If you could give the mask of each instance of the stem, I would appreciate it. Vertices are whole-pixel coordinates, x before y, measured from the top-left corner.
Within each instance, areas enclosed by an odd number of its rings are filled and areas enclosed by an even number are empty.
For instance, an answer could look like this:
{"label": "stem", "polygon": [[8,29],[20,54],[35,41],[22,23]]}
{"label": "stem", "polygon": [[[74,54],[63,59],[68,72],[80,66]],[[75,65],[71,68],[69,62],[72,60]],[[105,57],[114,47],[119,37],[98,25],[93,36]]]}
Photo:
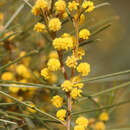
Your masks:
{"label": "stem", "polygon": [[58,53],[59,58],[61,66],[62,73],[64,74],[64,78],[67,80],[68,79],[66,71],[62,60],[62,56],[61,52],[57,51]]}
{"label": "stem", "polygon": [[68,102],[68,106],[67,111],[68,111],[67,124],[67,130],[70,130],[71,120],[71,112],[72,108],[71,99],[70,93],[67,94]]}

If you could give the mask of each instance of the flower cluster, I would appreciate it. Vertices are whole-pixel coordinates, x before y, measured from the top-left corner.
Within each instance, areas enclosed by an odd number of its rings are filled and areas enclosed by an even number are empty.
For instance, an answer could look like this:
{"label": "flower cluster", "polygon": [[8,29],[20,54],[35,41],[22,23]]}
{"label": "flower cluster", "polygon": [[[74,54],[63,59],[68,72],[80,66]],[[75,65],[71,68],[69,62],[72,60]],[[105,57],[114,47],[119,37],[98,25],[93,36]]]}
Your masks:
{"label": "flower cluster", "polygon": [[[46,66],[41,70],[41,74],[46,81],[50,80],[53,74],[59,70],[61,71],[64,77],[64,81],[59,86],[64,94],[65,94],[68,99],[68,104],[62,102],[65,101],[65,96],[54,95],[51,100],[52,104],[57,108],[59,108],[59,109],[56,114],[57,118],[63,121],[68,121],[69,113],[70,115],[71,110],[65,110],[67,104],[69,108],[73,104],[72,100],[77,100],[81,95],[83,91],[82,90],[82,89],[84,85],[81,80],[83,76],[87,76],[90,71],[90,66],[87,62],[83,62],[81,61],[85,55],[85,51],[83,48],[79,47],[81,41],[86,40],[88,40],[90,36],[91,35],[89,30],[87,29],[83,29],[79,31],[75,30],[76,35],[71,35],[67,33],[63,33],[60,37],[56,35],[61,34],[56,32],[60,31],[63,25],[62,21],[69,15],[72,19],[75,28],[77,29],[77,26],[79,26],[84,23],[85,19],[85,12],[91,12],[94,8],[93,2],[89,1],[83,1],[82,4],[79,2],[74,0],[72,1],[66,2],[63,0],[57,0],[54,4],[54,8],[52,9],[48,6],[50,3],[44,0],[37,0],[32,10],[32,13],[37,16],[39,15],[40,16],[44,17],[46,24],[37,23],[34,28],[34,30],[38,32],[42,32],[45,28],[47,28],[47,32],[50,36],[52,40],[52,44],[55,50],[56,50],[49,54],[49,59],[47,62]],[[76,130],[84,130],[88,125],[88,120],[84,117],[79,117],[76,121],[76,126],[73,128]],[[67,67],[72,72],[70,76],[68,76]],[[67,52],[71,53],[72,54],[66,57]],[[64,64],[64,60],[65,58],[65,62]],[[46,25],[47,27],[44,26]]]}
{"label": "flower cluster", "polygon": [[80,117],[78,117],[75,122],[76,123],[76,127],[75,125],[74,130],[85,130],[85,129],[88,125],[88,119],[82,116]]}

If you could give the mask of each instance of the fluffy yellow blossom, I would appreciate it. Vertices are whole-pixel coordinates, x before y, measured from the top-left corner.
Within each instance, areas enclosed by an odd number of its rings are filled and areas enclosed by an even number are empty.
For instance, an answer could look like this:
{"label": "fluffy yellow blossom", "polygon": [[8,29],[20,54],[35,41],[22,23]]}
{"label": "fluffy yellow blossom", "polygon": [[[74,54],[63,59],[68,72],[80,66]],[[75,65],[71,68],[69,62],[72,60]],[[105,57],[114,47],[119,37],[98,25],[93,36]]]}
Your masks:
{"label": "fluffy yellow blossom", "polygon": [[77,9],[79,5],[80,4],[74,1],[68,3],[68,8],[70,11],[74,10],[78,10]]}
{"label": "fluffy yellow blossom", "polygon": [[45,31],[45,25],[39,22],[36,24],[35,23],[34,30],[34,31],[39,32]]}
{"label": "fluffy yellow blossom", "polygon": [[52,73],[51,73],[49,78],[48,81],[48,82],[52,84],[57,82],[57,75]]}
{"label": "fluffy yellow blossom", "polygon": [[50,30],[54,32],[59,31],[61,28],[61,23],[59,19],[57,18],[52,18],[51,20],[50,18],[49,24],[50,25],[48,25]]}
{"label": "fluffy yellow blossom", "polygon": [[[85,50],[82,48],[78,48],[77,52],[76,53],[76,58],[79,60],[83,59],[82,58],[85,54]],[[73,50],[73,56],[75,54]]]}
{"label": "fluffy yellow blossom", "polygon": [[31,78],[31,74],[29,70],[25,65],[21,64],[20,64],[16,67],[16,71],[19,75],[24,77],[25,78]]}
{"label": "fluffy yellow blossom", "polygon": [[90,31],[86,29],[82,29],[79,33],[79,38],[86,40],[88,39],[90,35]]}
{"label": "fluffy yellow blossom", "polygon": [[75,122],[76,122],[77,125],[81,125],[85,127],[89,126],[88,125],[88,119],[82,116],[80,117],[78,117]]}
{"label": "fluffy yellow blossom", "polygon": [[109,120],[109,116],[107,112],[102,112],[99,117],[100,120],[103,121],[108,121]]}
{"label": "fluffy yellow blossom", "polygon": [[63,20],[64,19],[68,17],[67,11],[66,13],[65,11],[62,15]]}
{"label": "fluffy yellow blossom", "polygon": [[77,68],[77,70],[80,74],[81,73],[82,76],[87,76],[90,71],[90,65],[88,63],[84,62],[82,63],[80,63]]}
{"label": "fluffy yellow blossom", "polygon": [[82,83],[76,83],[74,84],[73,85],[73,86],[80,89],[83,88],[84,84]]}
{"label": "fluffy yellow blossom", "polygon": [[74,130],[85,130],[85,127],[82,125],[76,125],[75,127],[74,125]]}
{"label": "fluffy yellow blossom", "polygon": [[1,77],[2,80],[13,80],[14,78],[14,74],[11,72],[4,72]]}
{"label": "fluffy yellow blossom", "polygon": [[32,9],[32,14],[36,16],[40,15],[41,13],[41,11],[43,11],[47,9],[48,8],[48,4],[47,1],[43,0],[37,0],[35,4]]}
{"label": "fluffy yellow blossom", "polygon": [[[29,107],[27,107],[28,111],[33,112],[31,113],[35,113],[37,111]],[[35,104],[32,103],[28,104],[32,107],[35,107]]]}
{"label": "fluffy yellow blossom", "polygon": [[105,130],[105,124],[102,122],[97,122],[95,125],[94,130]]}
{"label": "fluffy yellow blossom", "polygon": [[86,9],[86,12],[89,12],[93,11],[95,7],[94,6],[93,2],[91,1],[84,1],[82,5],[82,8]]}
{"label": "fluffy yellow blossom", "polygon": [[77,61],[76,57],[72,55],[73,56],[68,56],[66,62],[65,62],[68,67],[72,68],[76,68],[77,62]]}
{"label": "fluffy yellow blossom", "polygon": [[77,97],[80,97],[82,92],[82,90],[80,89],[74,88],[72,89],[70,94],[73,99],[77,99]]}
{"label": "fluffy yellow blossom", "polygon": [[59,37],[61,38],[56,38],[53,40],[53,44],[54,48],[60,51],[61,50],[66,50],[74,48],[73,47],[73,42],[72,38],[68,37],[63,38]]}
{"label": "fluffy yellow blossom", "polygon": [[58,59],[52,58],[50,59],[49,60],[47,64],[49,70],[52,71],[56,71],[60,69],[60,61]]}
{"label": "fluffy yellow blossom", "polygon": [[81,79],[80,75],[73,77],[72,80],[73,83],[81,81]]}
{"label": "fluffy yellow blossom", "polygon": [[2,13],[0,13],[0,21],[4,19],[4,14]]}
{"label": "fluffy yellow blossom", "polygon": [[81,77],[80,76],[76,76],[72,78],[73,87],[79,88],[79,89],[83,88],[84,84],[82,83],[75,83],[81,81]]}
{"label": "fluffy yellow blossom", "polygon": [[82,14],[81,13],[80,18],[79,24],[82,25],[85,21],[85,16],[86,15]]}
{"label": "fluffy yellow blossom", "polygon": [[63,91],[64,90],[66,92],[68,92],[72,90],[73,83],[72,85],[71,81],[67,80],[65,80],[62,84],[61,86]]}
{"label": "fluffy yellow blossom", "polygon": [[59,14],[65,12],[66,8],[66,4],[64,0],[58,0],[55,4],[56,12]]}
{"label": "fluffy yellow blossom", "polygon": [[33,6],[31,11],[33,15],[38,16],[41,14],[41,10],[36,6]]}
{"label": "fluffy yellow blossom", "polygon": [[[18,92],[20,89],[20,87],[16,87],[12,86],[10,88],[9,86],[9,91],[13,93],[18,93]],[[14,83],[14,85],[15,85],[15,84]]]}
{"label": "fluffy yellow blossom", "polygon": [[50,70],[49,72],[48,68],[45,68],[41,70],[41,75],[45,78],[43,79],[47,79],[46,80],[50,78]]}
{"label": "fluffy yellow blossom", "polygon": [[59,57],[57,51],[51,51],[49,55],[50,60],[52,58],[58,59]]}
{"label": "fluffy yellow blossom", "polygon": [[58,108],[62,107],[63,103],[63,98],[58,95],[55,96],[51,99],[53,100],[51,100],[53,105]]}
{"label": "fluffy yellow blossom", "polygon": [[63,121],[64,121],[64,119],[66,115],[66,110],[65,109],[61,109],[57,111],[56,116],[57,118]]}

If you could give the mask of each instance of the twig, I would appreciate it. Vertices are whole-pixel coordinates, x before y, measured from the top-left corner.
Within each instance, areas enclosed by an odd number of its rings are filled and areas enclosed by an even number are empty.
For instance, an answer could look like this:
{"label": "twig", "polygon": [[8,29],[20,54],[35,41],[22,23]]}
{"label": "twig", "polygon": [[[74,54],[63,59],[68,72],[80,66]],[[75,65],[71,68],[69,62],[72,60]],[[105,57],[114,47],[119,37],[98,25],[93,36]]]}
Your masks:
{"label": "twig", "polygon": [[2,119],[0,119],[0,122],[4,122],[4,123],[17,125],[17,123],[10,121]]}
{"label": "twig", "polygon": [[29,0],[23,0],[31,9],[32,7],[32,5],[27,1]]}
{"label": "twig", "polygon": [[[16,82],[16,81],[0,80],[0,82],[3,82],[3,83],[9,83],[9,84],[1,84],[2,86],[6,86],[6,87],[9,86],[9,87],[14,86],[14,87],[28,87],[28,88],[49,88],[49,89],[59,89],[60,88],[53,85],[46,85],[46,84],[22,83],[22,82]],[[14,85],[14,84],[18,84],[18,85]],[[10,86],[9,84],[11,84]],[[13,84],[13,85],[12,84]],[[26,86],[25,86],[26,85]]]}
{"label": "twig", "polygon": [[12,22],[15,18],[20,12],[24,7],[25,4],[24,4],[20,5],[20,6],[11,17],[5,25],[4,28],[5,29],[9,28],[8,27]]}

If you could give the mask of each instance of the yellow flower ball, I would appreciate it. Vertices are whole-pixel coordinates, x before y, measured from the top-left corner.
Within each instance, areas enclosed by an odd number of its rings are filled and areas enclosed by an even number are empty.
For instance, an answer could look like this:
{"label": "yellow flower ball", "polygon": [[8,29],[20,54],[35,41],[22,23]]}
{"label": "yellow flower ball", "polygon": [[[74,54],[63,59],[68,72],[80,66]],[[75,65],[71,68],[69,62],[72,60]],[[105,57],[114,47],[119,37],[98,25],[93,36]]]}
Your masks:
{"label": "yellow flower ball", "polygon": [[55,4],[56,11],[58,14],[61,13],[65,12],[66,8],[66,2],[63,0],[58,0]]}
{"label": "yellow flower ball", "polygon": [[59,57],[57,51],[51,51],[49,55],[49,59],[53,58],[58,59]]}
{"label": "yellow flower ball", "polygon": [[64,121],[64,119],[66,116],[66,110],[65,109],[61,109],[57,111],[56,116],[57,118],[63,121]]}
{"label": "yellow flower ball", "polygon": [[[83,59],[82,58],[85,54],[85,50],[82,48],[78,48],[77,52],[76,53],[76,58],[79,60]],[[75,54],[73,50],[73,56]]]}
{"label": "yellow flower ball", "polygon": [[50,84],[56,83],[57,81],[57,75],[52,73],[51,73],[49,78],[48,81]]}
{"label": "yellow flower ball", "polygon": [[39,7],[35,6],[33,6],[31,11],[34,16],[39,16],[41,13],[41,9],[40,11]]}
{"label": "yellow flower ball", "polygon": [[105,130],[105,124],[102,122],[97,122],[95,125],[94,130]]}
{"label": "yellow flower ball", "polygon": [[37,0],[35,4],[32,9],[32,14],[36,16],[40,16],[39,15],[43,13],[40,11],[43,11],[47,9],[48,7],[48,5],[47,1],[43,0]]}
{"label": "yellow flower ball", "polygon": [[87,76],[90,71],[90,65],[88,63],[84,62],[82,63],[80,63],[77,68],[77,70],[80,74],[81,73],[82,76]]}
{"label": "yellow flower ball", "polygon": [[73,47],[73,41],[71,37],[67,37],[63,38],[59,37],[61,38],[56,38],[53,40],[53,44],[54,48],[60,51],[62,50],[66,50],[67,52],[68,49],[72,49]]}
{"label": "yellow flower ball", "polygon": [[39,23],[35,24],[34,29],[34,31],[39,32],[45,31],[45,27],[46,28],[44,24],[37,22]]}
{"label": "yellow flower ball", "polygon": [[25,65],[21,64],[19,64],[16,68],[16,72],[21,76],[25,78],[31,78],[31,74],[29,70]]}
{"label": "yellow flower ball", "polygon": [[68,17],[68,16],[67,12],[63,12],[65,13],[62,13],[62,18],[64,19]]}
{"label": "yellow flower ball", "polygon": [[73,86],[77,88],[81,88],[79,89],[83,88],[84,84],[82,83],[74,83]]}
{"label": "yellow flower ball", "polygon": [[68,92],[72,90],[73,83],[72,85],[71,81],[67,80],[66,80],[61,84],[62,90],[65,90],[63,91]]}
{"label": "yellow flower ball", "polygon": [[68,8],[70,11],[77,10],[77,9],[79,5],[80,4],[74,1],[68,3]]}
{"label": "yellow flower ball", "polygon": [[89,126],[88,125],[88,119],[82,116],[80,118],[79,116],[76,120],[76,124],[79,125],[81,125],[85,127]]}
{"label": "yellow flower ball", "polygon": [[89,12],[93,11],[95,7],[92,1],[84,1],[82,5],[82,8],[86,9],[86,12]]}
{"label": "yellow flower ball", "polygon": [[18,93],[20,89],[21,88],[12,86],[10,88],[9,86],[9,91],[13,93]]}
{"label": "yellow flower ball", "polygon": [[76,76],[72,78],[72,82],[75,83],[81,81],[81,78],[79,74],[78,76]]}
{"label": "yellow flower ball", "polygon": [[50,71],[54,71],[54,72],[58,70],[59,70],[61,65],[60,66],[60,61],[58,59],[52,58],[50,59],[49,60],[47,64],[48,68]]}
{"label": "yellow flower ball", "polygon": [[48,68],[45,68],[41,70],[41,74],[44,78],[44,79],[48,80],[50,77],[50,72]]}
{"label": "yellow flower ball", "polygon": [[108,121],[109,120],[109,116],[107,112],[102,112],[99,117],[99,120],[104,121]]}
{"label": "yellow flower ball", "polygon": [[1,77],[2,80],[14,80],[14,74],[11,72],[4,72]]}
{"label": "yellow flower ball", "polygon": [[75,127],[74,125],[74,130],[85,130],[85,127],[82,125],[76,125]]}
{"label": "yellow flower ball", "polygon": [[68,56],[66,62],[65,62],[68,67],[72,68],[76,68],[77,62],[77,60],[75,56]]}
{"label": "yellow flower ball", "polygon": [[63,98],[58,95],[54,96],[51,100],[52,104],[57,108],[58,108],[62,107],[63,103]]}
{"label": "yellow flower ball", "polygon": [[80,89],[74,88],[72,89],[70,94],[73,99],[76,99],[81,96],[82,90]]}
{"label": "yellow flower ball", "polygon": [[80,19],[79,23],[80,25],[84,24],[85,20],[85,15],[83,14],[80,15]]}
{"label": "yellow flower ball", "polygon": [[52,18],[51,20],[50,18],[49,25],[48,24],[50,31],[51,31],[55,32],[60,30],[61,28],[61,23],[59,19],[57,18]]}
{"label": "yellow flower ball", "polygon": [[86,40],[88,39],[90,35],[90,31],[86,29],[82,29],[79,33],[79,38]]}

